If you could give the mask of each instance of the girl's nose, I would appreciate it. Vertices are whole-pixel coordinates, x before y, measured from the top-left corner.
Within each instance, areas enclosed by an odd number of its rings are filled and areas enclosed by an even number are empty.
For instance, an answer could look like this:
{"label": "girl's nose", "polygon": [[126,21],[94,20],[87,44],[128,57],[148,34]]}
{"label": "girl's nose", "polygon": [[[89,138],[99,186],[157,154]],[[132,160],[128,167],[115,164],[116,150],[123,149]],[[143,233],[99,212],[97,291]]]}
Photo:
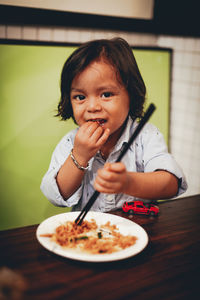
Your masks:
{"label": "girl's nose", "polygon": [[87,111],[90,112],[100,111],[101,109],[101,105],[100,100],[97,99],[93,97],[89,98],[91,99],[88,99],[87,107]]}

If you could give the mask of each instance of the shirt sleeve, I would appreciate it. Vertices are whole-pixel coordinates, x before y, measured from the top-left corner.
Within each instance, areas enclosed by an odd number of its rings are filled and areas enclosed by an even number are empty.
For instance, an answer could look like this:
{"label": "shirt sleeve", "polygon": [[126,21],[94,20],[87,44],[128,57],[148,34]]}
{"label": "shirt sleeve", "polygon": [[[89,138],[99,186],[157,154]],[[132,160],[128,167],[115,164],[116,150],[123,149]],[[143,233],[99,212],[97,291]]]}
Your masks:
{"label": "shirt sleeve", "polygon": [[51,160],[48,171],[47,171],[42,180],[40,188],[43,193],[50,202],[56,206],[72,207],[72,206],[76,205],[81,197],[82,193],[82,186],[70,197],[68,199],[64,199],[60,193],[56,180],[57,175],[61,167],[62,166],[69,155],[71,150],[73,147],[73,135],[69,134],[62,138],[62,139],[56,147],[52,155]]}
{"label": "shirt sleeve", "polygon": [[144,129],[142,136],[143,152],[143,158],[144,172],[152,172],[158,170],[163,170],[167,171],[171,173],[177,177],[179,182],[179,188],[178,192],[176,196],[178,196],[183,193],[187,190],[187,182],[182,170],[173,157],[168,151],[165,141],[162,134],[160,132],[154,125],[148,124]]}

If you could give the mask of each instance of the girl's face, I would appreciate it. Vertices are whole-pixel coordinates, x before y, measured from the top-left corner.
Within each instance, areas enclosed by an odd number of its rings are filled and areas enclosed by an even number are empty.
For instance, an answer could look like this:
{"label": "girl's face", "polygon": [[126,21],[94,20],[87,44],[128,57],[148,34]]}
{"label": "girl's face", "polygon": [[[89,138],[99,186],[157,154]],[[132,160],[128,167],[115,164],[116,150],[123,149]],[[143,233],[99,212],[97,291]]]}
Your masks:
{"label": "girl's face", "polygon": [[130,101],[128,93],[126,89],[119,81],[116,76],[116,71],[113,66],[102,60],[92,62],[90,65],[74,78],[72,82],[70,96],[74,117],[78,125],[80,126],[89,121],[99,122],[102,127],[110,129],[110,135],[114,135],[116,140],[119,138],[123,124],[129,114]]}

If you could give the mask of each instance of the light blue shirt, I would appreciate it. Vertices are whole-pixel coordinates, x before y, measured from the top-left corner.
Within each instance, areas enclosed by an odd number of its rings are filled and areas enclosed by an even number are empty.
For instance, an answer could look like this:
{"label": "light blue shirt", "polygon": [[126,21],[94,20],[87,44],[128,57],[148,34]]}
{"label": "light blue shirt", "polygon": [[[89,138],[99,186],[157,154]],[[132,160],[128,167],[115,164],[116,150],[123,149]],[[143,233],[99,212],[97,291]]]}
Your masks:
{"label": "light blue shirt", "polygon": [[[187,185],[183,172],[167,149],[163,136],[155,126],[150,123],[146,124],[141,132],[126,153],[122,160],[126,167],[127,171],[134,172],[152,172],[158,170],[165,170],[175,175],[179,180],[179,188],[177,196],[186,191]],[[75,136],[78,129],[73,130],[63,137],[53,152],[49,168],[42,180],[41,189],[44,194],[54,205],[58,206],[73,207],[73,211],[81,210],[87,202],[94,191],[93,185],[98,169],[103,167],[105,162],[99,151],[89,162],[89,168],[85,173],[82,183],[78,190],[68,199],[64,199],[60,193],[56,181],[56,177],[59,170],[69,155],[73,145]],[[121,208],[125,201],[132,201],[136,199],[135,197],[124,194],[106,194],[100,193],[91,210],[105,212]],[[138,124],[129,117],[125,130],[107,159],[107,162],[115,162],[123,148],[124,144],[127,143],[130,137]]]}

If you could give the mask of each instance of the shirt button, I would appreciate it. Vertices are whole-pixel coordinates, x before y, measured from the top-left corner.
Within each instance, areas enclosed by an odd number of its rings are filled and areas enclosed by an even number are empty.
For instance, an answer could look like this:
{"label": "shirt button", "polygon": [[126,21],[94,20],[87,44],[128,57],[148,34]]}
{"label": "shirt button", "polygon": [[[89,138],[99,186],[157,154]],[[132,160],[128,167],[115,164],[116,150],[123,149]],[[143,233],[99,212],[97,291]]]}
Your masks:
{"label": "shirt button", "polygon": [[113,200],[113,196],[112,195],[108,195],[106,196],[107,200],[111,201],[109,200]]}

